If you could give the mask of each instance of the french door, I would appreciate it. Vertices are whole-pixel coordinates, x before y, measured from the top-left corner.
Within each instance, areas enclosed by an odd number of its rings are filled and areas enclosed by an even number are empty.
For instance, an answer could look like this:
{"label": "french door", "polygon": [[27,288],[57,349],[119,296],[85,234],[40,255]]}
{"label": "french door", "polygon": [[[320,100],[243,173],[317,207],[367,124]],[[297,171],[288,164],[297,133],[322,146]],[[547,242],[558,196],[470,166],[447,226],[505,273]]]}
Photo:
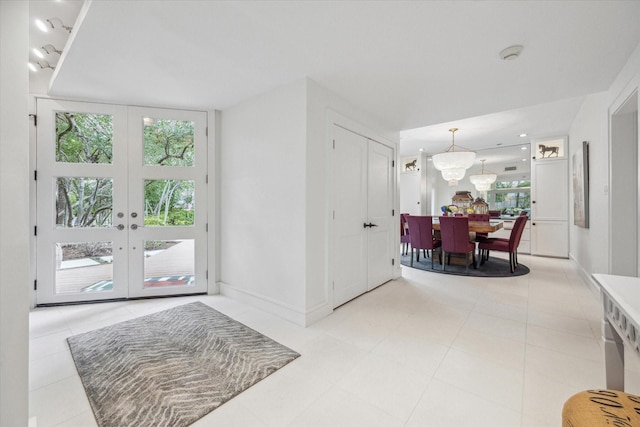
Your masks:
{"label": "french door", "polygon": [[206,113],[39,99],[37,105],[37,304],[197,293],[206,291],[207,214]]}
{"label": "french door", "polygon": [[333,174],[334,216],[334,229],[332,257],[333,271],[333,305],[336,307],[392,279],[394,260],[394,249],[393,184],[394,180],[393,165],[393,149],[334,124]]}

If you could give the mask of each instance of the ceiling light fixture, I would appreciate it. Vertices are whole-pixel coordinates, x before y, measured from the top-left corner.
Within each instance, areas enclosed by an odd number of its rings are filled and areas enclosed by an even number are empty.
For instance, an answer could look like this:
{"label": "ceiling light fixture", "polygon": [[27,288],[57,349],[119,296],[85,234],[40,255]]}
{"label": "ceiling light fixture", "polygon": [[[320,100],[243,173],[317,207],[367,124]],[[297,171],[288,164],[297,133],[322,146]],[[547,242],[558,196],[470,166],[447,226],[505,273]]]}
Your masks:
{"label": "ceiling light fixture", "polygon": [[521,133],[519,136],[522,138],[529,136],[525,133]]}
{"label": "ceiling light fixture", "polygon": [[46,24],[41,20],[39,19],[35,19],[35,23],[39,30],[40,30],[43,32],[48,32],[48,28]]}
{"label": "ceiling light fixture", "polygon": [[[50,18],[46,20],[48,22],[52,29],[56,29],[56,24],[70,33],[72,32],[73,28],[73,27],[65,25],[61,20],[60,18],[54,17],[55,18]],[[54,23],[55,21],[56,23],[55,25]]]}
{"label": "ceiling light fixture", "polygon": [[33,48],[32,51],[34,54],[36,56],[41,59],[44,59],[44,56],[40,50],[36,48]]}
{"label": "ceiling light fixture", "polygon": [[497,178],[497,174],[489,172],[490,173],[485,173],[484,168],[484,163],[487,159],[482,159],[482,167],[481,174],[476,175],[472,175],[469,177],[470,181],[475,187],[477,191],[486,191],[490,189],[491,185],[495,182]]}
{"label": "ceiling light fixture", "polygon": [[466,149],[462,149],[465,151],[456,151],[455,142],[455,133],[459,128],[452,128],[448,130],[452,133],[452,144],[445,152],[437,154],[432,157],[434,167],[441,171],[442,178],[448,181],[450,186],[455,186],[465,175],[466,169],[472,166],[475,159],[476,153]]}
{"label": "ceiling light fixture", "polygon": [[56,53],[59,55],[63,54],[62,53],[62,51],[57,49],[56,47],[51,44],[47,44],[41,47],[42,51],[43,50],[48,54]]}
{"label": "ceiling light fixture", "polygon": [[521,150],[527,150],[528,149],[527,146],[523,146],[522,145]]}
{"label": "ceiling light fixture", "polygon": [[55,66],[52,66],[48,61],[44,61],[37,61],[37,63],[40,67],[42,69],[48,68],[54,70],[55,70]]}
{"label": "ceiling light fixture", "polygon": [[502,50],[499,54],[500,58],[503,60],[514,60],[518,58],[521,53],[523,49],[523,45],[514,45],[506,48]]}

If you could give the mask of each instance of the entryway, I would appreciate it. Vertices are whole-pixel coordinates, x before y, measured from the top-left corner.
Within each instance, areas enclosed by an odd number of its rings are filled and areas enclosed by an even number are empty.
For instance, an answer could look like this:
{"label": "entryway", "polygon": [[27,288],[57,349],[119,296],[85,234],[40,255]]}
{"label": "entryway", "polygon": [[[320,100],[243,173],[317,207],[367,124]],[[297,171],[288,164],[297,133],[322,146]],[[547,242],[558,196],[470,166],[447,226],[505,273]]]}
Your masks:
{"label": "entryway", "polygon": [[37,254],[36,304],[43,304],[199,293],[206,291],[207,229],[207,114],[199,112],[37,99],[37,222],[36,226]]}

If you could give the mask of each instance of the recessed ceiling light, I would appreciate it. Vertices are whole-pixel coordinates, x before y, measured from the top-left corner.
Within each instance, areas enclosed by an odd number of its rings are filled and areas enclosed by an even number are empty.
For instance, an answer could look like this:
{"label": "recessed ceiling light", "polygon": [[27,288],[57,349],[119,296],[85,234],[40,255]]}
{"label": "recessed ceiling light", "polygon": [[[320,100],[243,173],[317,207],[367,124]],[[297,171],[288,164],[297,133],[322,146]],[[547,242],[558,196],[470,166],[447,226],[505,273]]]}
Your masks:
{"label": "recessed ceiling light", "polygon": [[522,145],[521,150],[527,150],[527,146],[523,146]]}
{"label": "recessed ceiling light", "polygon": [[525,133],[521,133],[519,136],[523,138],[527,136],[527,134]]}
{"label": "recessed ceiling light", "polygon": [[48,28],[46,24],[41,20],[39,19],[35,19],[35,23],[38,28],[39,29],[43,32],[48,32]]}
{"label": "recessed ceiling light", "polygon": [[425,149],[421,148],[420,147],[419,152],[423,152],[424,150]]}
{"label": "recessed ceiling light", "polygon": [[40,50],[36,48],[33,48],[32,51],[38,58],[43,59],[44,59],[44,56]]}
{"label": "recessed ceiling light", "polygon": [[528,159],[524,158],[523,157],[522,162],[526,162],[527,160]]}
{"label": "recessed ceiling light", "polygon": [[499,54],[500,58],[504,60],[514,60],[518,58],[521,53],[523,49],[523,46],[519,45],[514,45],[506,48],[502,50]]}

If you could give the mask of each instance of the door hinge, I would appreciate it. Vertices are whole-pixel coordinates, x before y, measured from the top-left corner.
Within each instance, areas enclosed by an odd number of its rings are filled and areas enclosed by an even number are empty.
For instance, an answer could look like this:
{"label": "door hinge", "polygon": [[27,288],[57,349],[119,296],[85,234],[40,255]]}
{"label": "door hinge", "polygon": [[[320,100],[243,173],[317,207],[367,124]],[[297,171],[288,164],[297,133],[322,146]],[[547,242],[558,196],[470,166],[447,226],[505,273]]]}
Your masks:
{"label": "door hinge", "polygon": [[335,281],[333,281],[332,284],[332,289],[335,290]]}
{"label": "door hinge", "polygon": [[395,160],[392,160],[392,167],[395,167]]}
{"label": "door hinge", "polygon": [[34,126],[37,126],[37,115],[35,114],[29,114],[30,119],[32,116],[34,120]]}
{"label": "door hinge", "polygon": [[206,223],[205,226],[205,231],[208,232],[208,223]]}
{"label": "door hinge", "polygon": [[208,138],[208,127],[206,127],[205,130],[205,134]]}
{"label": "door hinge", "polygon": [[37,226],[34,226],[34,236],[37,236]]}
{"label": "door hinge", "polygon": [[395,216],[395,209],[392,209],[392,216]]}
{"label": "door hinge", "polygon": [[208,279],[208,270],[206,270],[205,274],[205,278]]}
{"label": "door hinge", "polygon": [[335,149],[335,139],[333,139],[333,149]]}
{"label": "door hinge", "polygon": [[209,184],[208,183],[208,174],[206,174],[205,177],[205,183]]}
{"label": "door hinge", "polygon": [[37,181],[37,170],[34,170],[34,180]]}
{"label": "door hinge", "polygon": [[34,290],[37,290],[37,280],[38,279],[34,280]]}
{"label": "door hinge", "polygon": [[335,220],[335,211],[334,209],[333,213],[332,217],[333,215],[333,220]]}
{"label": "door hinge", "polygon": [[392,266],[396,265],[395,264],[395,259],[392,259]]}

